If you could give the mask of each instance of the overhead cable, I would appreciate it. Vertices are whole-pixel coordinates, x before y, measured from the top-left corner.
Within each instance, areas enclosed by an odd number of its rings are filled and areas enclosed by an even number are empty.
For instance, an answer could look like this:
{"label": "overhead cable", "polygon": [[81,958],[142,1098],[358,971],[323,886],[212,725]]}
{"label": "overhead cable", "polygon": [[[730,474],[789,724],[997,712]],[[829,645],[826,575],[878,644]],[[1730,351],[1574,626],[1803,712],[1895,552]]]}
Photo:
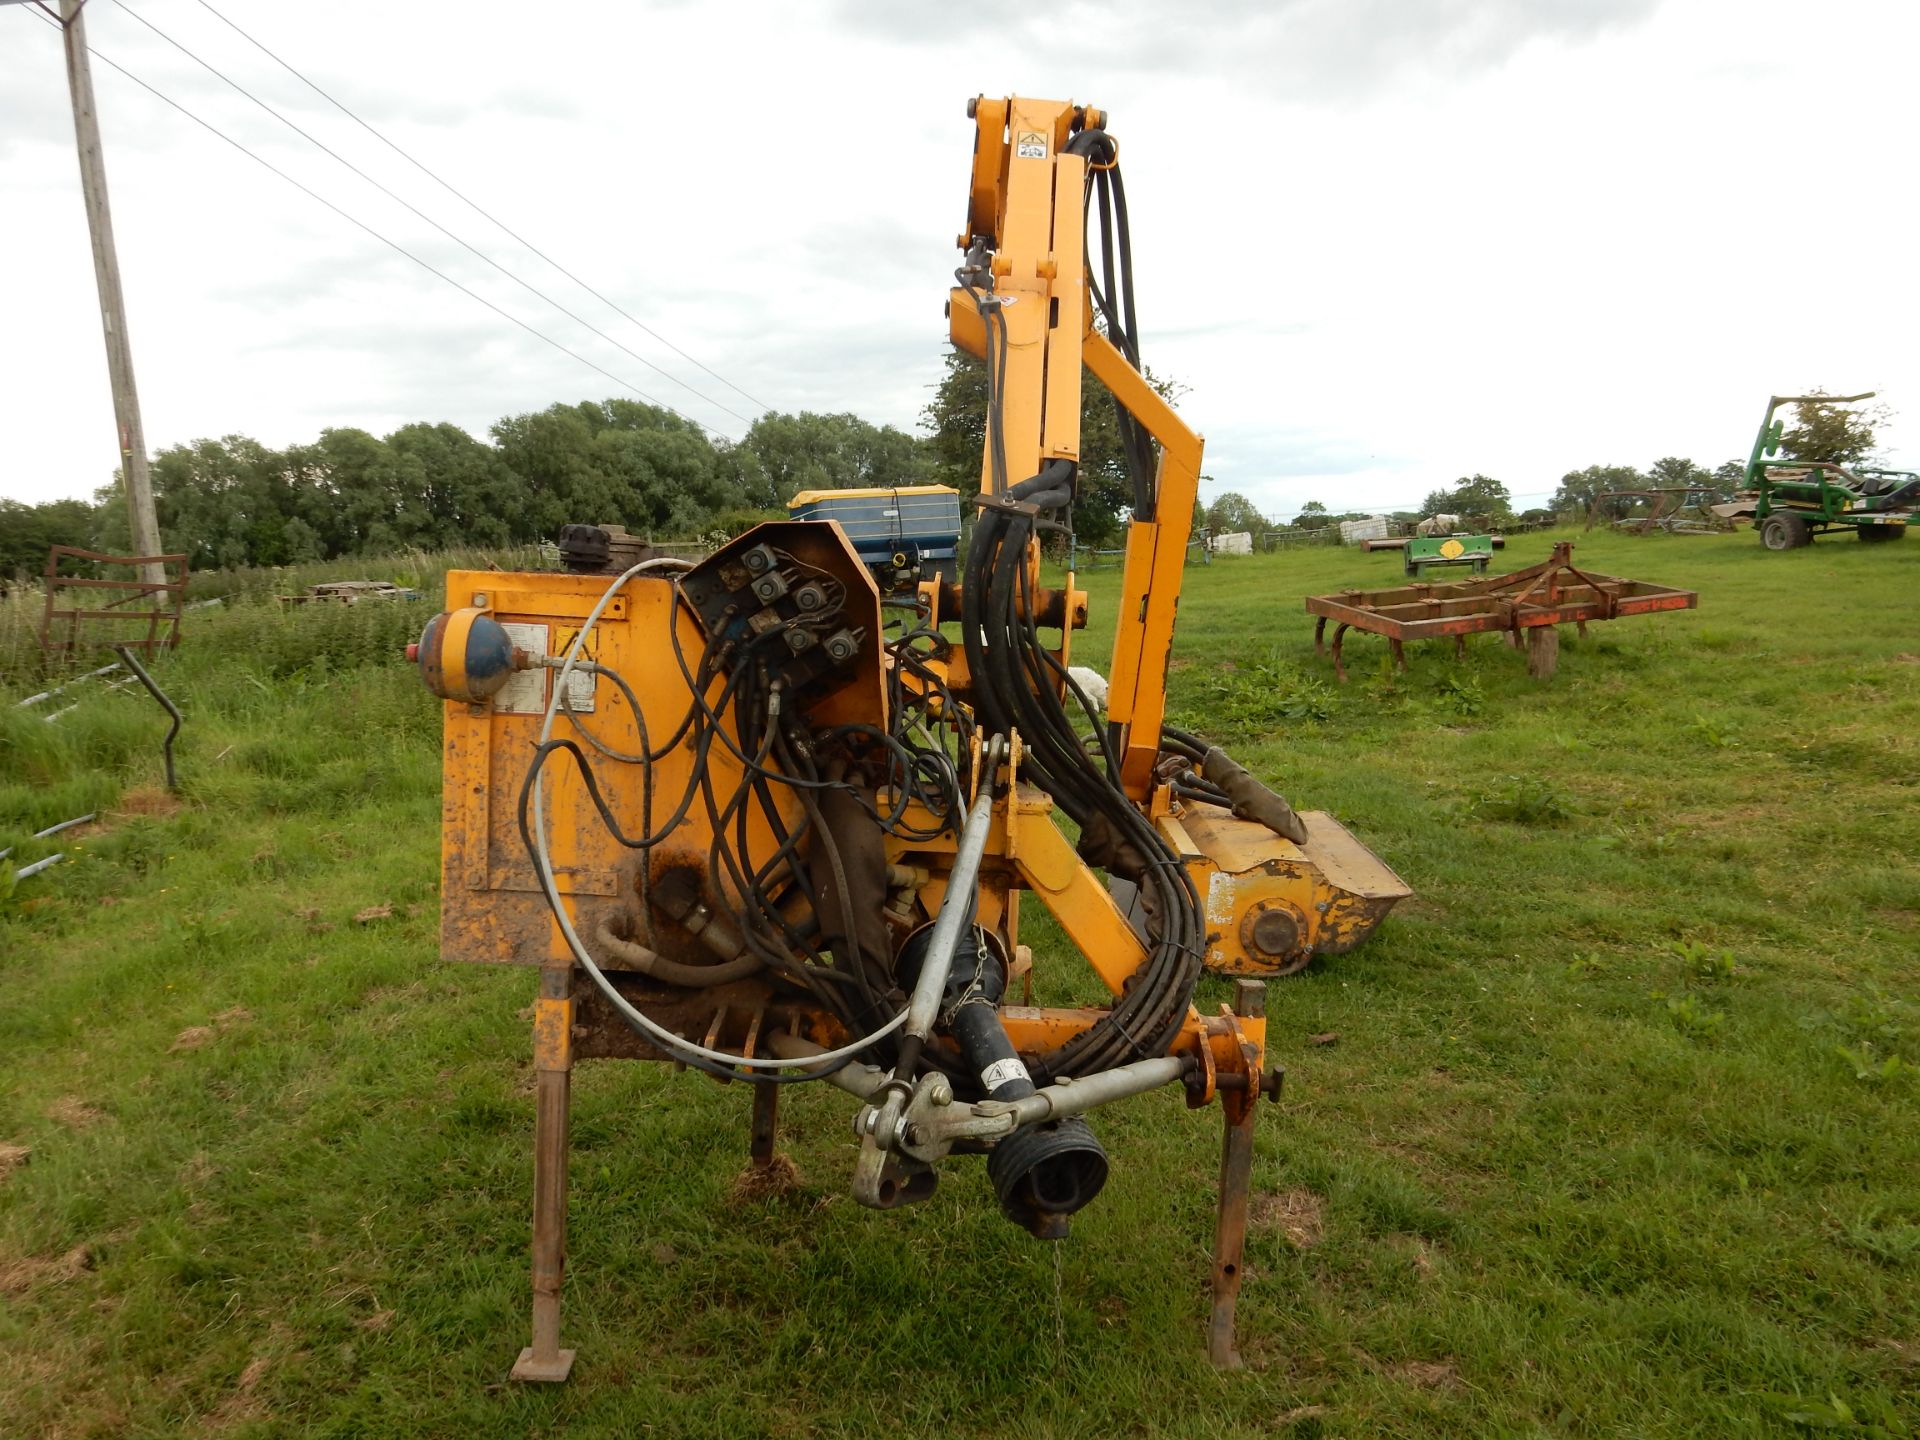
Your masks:
{"label": "overhead cable", "polygon": [[379,191],[546,304],[705,403],[749,426],[752,420],[675,377],[643,355],[610,336],[430,216],[193,51],[119,0],[122,11],[339,163]]}
{"label": "overhead cable", "polygon": [[[150,94],[376,240],[525,331],[657,407],[723,439],[732,439],[722,432],[684,414],[500,306],[346,211],[223,131],[90,45],[88,53]],[[40,16],[57,30],[61,22]]]}
{"label": "overhead cable", "polygon": [[198,0],[202,7],[421,172],[520,245],[668,349],[764,411],[774,408],[685,351],[533,244],[427,166],[205,0]]}

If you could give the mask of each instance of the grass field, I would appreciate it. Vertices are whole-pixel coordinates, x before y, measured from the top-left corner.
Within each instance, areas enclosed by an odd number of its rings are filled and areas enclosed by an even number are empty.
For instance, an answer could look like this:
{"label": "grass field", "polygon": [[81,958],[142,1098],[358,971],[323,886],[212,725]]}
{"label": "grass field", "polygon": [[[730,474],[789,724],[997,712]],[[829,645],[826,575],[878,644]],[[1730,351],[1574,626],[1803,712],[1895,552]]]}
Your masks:
{"label": "grass field", "polygon": [[[740,1195],[748,1095],[653,1067],[590,1064],[577,1073],[567,1333],[581,1360],[566,1388],[517,1388],[505,1372],[525,1339],[532,1113],[527,974],[456,970],[435,958],[439,713],[396,654],[431,606],[297,612],[247,602],[196,612],[160,675],[186,708],[178,808],[156,790],[160,714],[142,696],[98,693],[52,726],[0,704],[0,846],[91,807],[106,823],[63,841],[70,858],[0,903],[0,1436],[454,1436],[1666,1436],[1920,1433],[1920,625],[1920,541],[1874,548],[1839,538],[1776,555],[1741,537],[1575,537],[1586,566],[1699,589],[1699,611],[1595,626],[1542,685],[1499,643],[1410,649],[1411,674],[1391,674],[1376,640],[1353,636],[1345,687],[1313,655],[1303,593],[1394,579],[1398,557],[1309,551],[1190,569],[1173,682],[1177,717],[1223,741],[1298,804],[1338,814],[1417,891],[1364,950],[1270,987],[1271,1053],[1290,1070],[1285,1101],[1262,1111],[1238,1374],[1210,1371],[1201,1345],[1219,1119],[1157,1094],[1100,1114],[1114,1178],[1063,1247],[1045,1248],[999,1218],[981,1168],[955,1163],[928,1206],[881,1216],[850,1201],[849,1103],[834,1091],[787,1096],[783,1139],[800,1181],[783,1195]],[[1102,571],[1083,657],[1104,652],[1118,582]],[[1093,993],[1069,957],[1043,947],[1051,997]],[[1548,536],[1510,547],[1515,567],[1544,557]]]}

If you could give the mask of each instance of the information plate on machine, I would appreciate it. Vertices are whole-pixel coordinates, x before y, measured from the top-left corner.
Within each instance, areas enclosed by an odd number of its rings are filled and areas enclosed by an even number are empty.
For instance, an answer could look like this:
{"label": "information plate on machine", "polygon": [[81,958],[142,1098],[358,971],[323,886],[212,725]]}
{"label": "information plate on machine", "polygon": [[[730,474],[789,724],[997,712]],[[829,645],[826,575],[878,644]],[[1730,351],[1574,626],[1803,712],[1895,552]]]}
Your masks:
{"label": "information plate on machine", "polygon": [[[538,665],[517,672],[495,698],[494,707],[498,713],[532,715],[544,714],[549,695],[549,677],[558,672]],[[507,622],[502,625],[516,648],[537,656],[564,655],[580,633],[577,626],[565,625],[557,627],[527,622]],[[591,713],[595,708],[597,678],[593,673],[577,670],[569,677],[567,708],[579,713]],[[595,637],[590,636],[582,659],[591,659],[596,648]]]}

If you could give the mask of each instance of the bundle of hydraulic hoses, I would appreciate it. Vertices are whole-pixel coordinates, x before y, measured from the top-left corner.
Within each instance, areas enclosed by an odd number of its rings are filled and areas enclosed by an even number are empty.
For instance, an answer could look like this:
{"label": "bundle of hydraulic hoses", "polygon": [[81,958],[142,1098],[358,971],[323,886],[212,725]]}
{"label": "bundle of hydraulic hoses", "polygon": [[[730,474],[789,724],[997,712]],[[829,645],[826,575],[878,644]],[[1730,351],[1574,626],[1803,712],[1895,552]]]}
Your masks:
{"label": "bundle of hydraulic hoses", "polygon": [[1011,487],[1003,497],[1010,505],[984,504],[970,544],[963,586],[963,631],[980,732],[1019,733],[1023,746],[1022,776],[1044,790],[1082,831],[1084,855],[1089,834],[1102,836],[1102,864],[1137,884],[1147,917],[1148,958],[1109,1012],[1091,1027],[1040,1058],[1038,1068],[1050,1077],[1087,1075],[1165,1053],[1183,1023],[1202,964],[1204,932],[1199,896],[1178,856],[1121,789],[1112,753],[1097,762],[1059,696],[1063,687],[1093,722],[1099,746],[1108,744],[1096,711],[1040,641],[1029,592],[1029,552],[1038,516],[1064,508],[1071,500],[1072,467],[1056,461],[1038,475]]}

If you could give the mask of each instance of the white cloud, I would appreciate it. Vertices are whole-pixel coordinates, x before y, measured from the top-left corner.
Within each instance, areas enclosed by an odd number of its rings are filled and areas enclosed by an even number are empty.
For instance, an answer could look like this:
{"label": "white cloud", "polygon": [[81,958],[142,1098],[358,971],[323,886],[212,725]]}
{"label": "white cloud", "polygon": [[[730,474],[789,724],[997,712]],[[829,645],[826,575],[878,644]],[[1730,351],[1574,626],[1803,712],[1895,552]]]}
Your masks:
{"label": "white cloud", "polygon": [[[377,29],[345,12],[222,1],[220,8],[537,244],[743,389],[782,409],[844,410],[911,427],[940,372],[944,301],[966,194],[969,94],[1064,93],[1108,107],[1124,147],[1146,360],[1188,386],[1182,411],[1209,439],[1208,472],[1280,515],[1304,502],[1408,504],[1461,473],[1493,473],[1520,495],[1548,492],[1567,469],[1680,453],[1712,465],[1743,450],[1770,392],[1878,387],[1900,412],[1920,407],[1920,370],[1908,336],[1920,286],[1902,240],[1911,226],[1905,61],[1920,38],[1920,12],[1871,0],[1833,0],[1815,16],[1781,1],[1331,3],[947,7],[842,3],[571,7],[563,11],[435,0],[383,12]],[[96,81],[150,444],[239,431],[284,445],[328,427],[451,419],[479,433],[502,414],[619,391],[313,203],[103,66]],[[89,491],[111,473],[114,443],[57,36],[18,6],[0,12],[0,172],[16,256],[0,283],[0,495],[31,499]],[[89,7],[93,44],[409,249],[648,392],[731,434],[740,423],[571,324],[289,133],[112,6]],[[196,5],[145,0],[139,11],[478,247],[701,392],[747,415],[752,407],[531,258]],[[1883,434],[1896,458],[1920,464],[1920,429],[1897,422]],[[1806,103],[1833,76],[1845,76],[1844,103]]]}

